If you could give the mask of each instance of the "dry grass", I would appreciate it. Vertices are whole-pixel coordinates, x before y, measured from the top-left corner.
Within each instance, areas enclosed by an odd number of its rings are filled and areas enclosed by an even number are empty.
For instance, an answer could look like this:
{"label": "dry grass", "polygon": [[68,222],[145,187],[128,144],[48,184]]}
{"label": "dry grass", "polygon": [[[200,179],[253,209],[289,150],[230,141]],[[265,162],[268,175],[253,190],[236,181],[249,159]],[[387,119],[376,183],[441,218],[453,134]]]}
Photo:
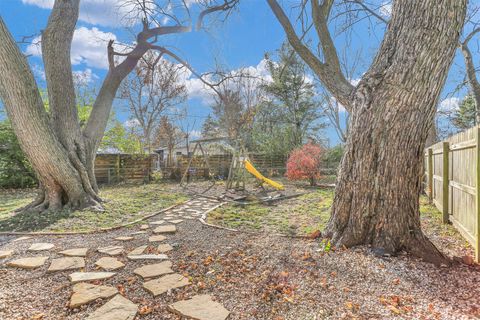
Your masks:
{"label": "dry grass", "polygon": [[33,199],[33,194],[24,192],[16,193],[0,193],[0,203],[7,203],[6,209],[0,210],[0,231],[85,231],[116,226],[133,221],[143,216],[181,202],[185,201],[187,197],[175,191],[171,184],[124,185],[110,186],[101,189],[100,196],[106,201],[104,204],[105,212],[99,212],[90,210],[76,211],[71,212],[67,210],[46,212],[41,214],[29,211],[15,213],[12,211],[23,206]]}

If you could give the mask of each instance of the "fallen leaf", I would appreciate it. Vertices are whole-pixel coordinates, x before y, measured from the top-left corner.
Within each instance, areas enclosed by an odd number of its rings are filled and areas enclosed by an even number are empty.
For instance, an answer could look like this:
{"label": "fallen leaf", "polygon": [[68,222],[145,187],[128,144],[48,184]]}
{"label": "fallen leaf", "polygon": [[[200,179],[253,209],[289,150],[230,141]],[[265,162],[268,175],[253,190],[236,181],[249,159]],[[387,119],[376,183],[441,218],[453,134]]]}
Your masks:
{"label": "fallen leaf", "polygon": [[152,311],[153,313],[153,308],[149,306],[145,305],[146,306],[141,306],[139,312],[140,315],[146,315],[151,313]]}

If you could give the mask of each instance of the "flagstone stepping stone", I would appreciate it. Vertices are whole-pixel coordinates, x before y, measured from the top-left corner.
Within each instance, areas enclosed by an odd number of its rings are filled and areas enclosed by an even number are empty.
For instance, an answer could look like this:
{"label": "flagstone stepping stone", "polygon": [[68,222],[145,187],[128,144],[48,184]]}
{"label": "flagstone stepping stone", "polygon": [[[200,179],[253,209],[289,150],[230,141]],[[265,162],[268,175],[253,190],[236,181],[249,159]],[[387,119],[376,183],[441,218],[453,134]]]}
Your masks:
{"label": "flagstone stepping stone", "polygon": [[114,276],[117,273],[109,272],[76,272],[71,274],[70,273],[69,277],[72,283],[87,281],[96,280],[101,280],[108,279]]}
{"label": "flagstone stepping stone", "polygon": [[167,260],[168,258],[168,256],[164,254],[144,254],[140,255],[129,255],[126,257],[130,260]]}
{"label": "flagstone stepping stone", "polygon": [[29,236],[24,236],[17,238],[12,241],[13,242],[21,241],[30,239],[33,237]]}
{"label": "flagstone stepping stone", "polygon": [[166,238],[165,236],[161,235],[157,235],[149,237],[149,242],[160,242],[165,240]]}
{"label": "flagstone stepping stone", "polygon": [[170,244],[160,244],[157,249],[158,252],[161,253],[165,253],[170,251],[174,249],[173,248]]}
{"label": "flagstone stepping stone", "polygon": [[49,243],[33,243],[28,249],[28,251],[40,251],[49,250],[53,248],[54,246],[53,244]]}
{"label": "flagstone stepping stone", "polygon": [[138,306],[129,300],[125,298],[121,295],[118,294],[101,307],[94,311],[86,320],[133,320],[138,312]]}
{"label": "flagstone stepping stone", "polygon": [[145,224],[143,225],[142,226],[141,224],[140,229],[143,230],[149,229],[149,226]]}
{"label": "flagstone stepping stone", "polygon": [[69,270],[83,268],[85,267],[85,262],[84,258],[80,257],[65,257],[61,258],[53,259],[47,271],[47,272],[51,272]]}
{"label": "flagstone stepping stone", "polygon": [[179,301],[169,305],[167,308],[172,312],[184,317],[197,320],[225,320],[229,316],[230,312],[226,309],[220,303],[213,301],[211,295],[197,295],[188,300]]}
{"label": "flagstone stepping stone", "polygon": [[150,224],[155,225],[160,225],[164,223],[166,221],[162,220],[160,220],[156,221],[150,222]]}
{"label": "flagstone stepping stone", "polygon": [[173,274],[169,274],[154,280],[146,281],[143,285],[144,288],[151,293],[155,297],[172,289],[183,287],[190,284],[188,279],[182,275],[175,273]]}
{"label": "flagstone stepping stone", "polygon": [[122,241],[129,241],[134,239],[134,237],[128,236],[123,236],[115,238],[115,240]]}
{"label": "flagstone stepping stone", "polygon": [[101,258],[95,262],[95,266],[96,265],[106,270],[115,270],[121,268],[125,266],[125,264],[124,264],[115,258],[111,257],[103,257]]}
{"label": "flagstone stepping stone", "polygon": [[112,256],[121,254],[123,251],[123,247],[121,246],[108,246],[106,247],[101,247],[97,249],[98,251],[98,252],[110,255]]}
{"label": "flagstone stepping stone", "polygon": [[176,219],[178,220],[172,220],[168,222],[175,224],[178,224],[184,221],[181,219]]}
{"label": "flagstone stepping stone", "polygon": [[26,269],[34,269],[43,266],[48,259],[48,257],[40,256],[36,257],[34,257],[22,258],[11,261],[7,263],[7,266],[14,267],[16,267]]}
{"label": "flagstone stepping stone", "polygon": [[129,252],[129,255],[139,255],[143,254],[143,253],[148,246],[147,245],[143,245],[143,246],[138,247]]}
{"label": "flagstone stepping stone", "polygon": [[139,231],[131,233],[132,236],[143,234],[145,234],[148,232],[144,231]]}
{"label": "flagstone stepping stone", "polygon": [[75,248],[73,249],[69,249],[62,251],[59,252],[60,254],[68,256],[75,256],[84,257],[87,255],[88,249],[89,248]]}
{"label": "flagstone stepping stone", "polygon": [[175,233],[177,230],[175,225],[161,225],[163,226],[159,226],[152,231],[156,234],[161,233]]}
{"label": "flagstone stepping stone", "polygon": [[8,257],[12,255],[14,251],[12,250],[7,250],[3,251],[0,251],[0,259],[2,259]]}
{"label": "flagstone stepping stone", "polygon": [[117,294],[118,290],[115,288],[110,286],[96,285],[91,284],[87,283],[78,283],[73,286],[73,294],[71,297],[69,307],[71,308],[75,308],[93,301],[100,298],[109,298]]}
{"label": "flagstone stepping stone", "polygon": [[160,263],[155,264],[145,265],[134,270],[134,273],[142,277],[143,279],[155,277],[175,272],[171,269],[172,263],[171,261],[165,261]]}

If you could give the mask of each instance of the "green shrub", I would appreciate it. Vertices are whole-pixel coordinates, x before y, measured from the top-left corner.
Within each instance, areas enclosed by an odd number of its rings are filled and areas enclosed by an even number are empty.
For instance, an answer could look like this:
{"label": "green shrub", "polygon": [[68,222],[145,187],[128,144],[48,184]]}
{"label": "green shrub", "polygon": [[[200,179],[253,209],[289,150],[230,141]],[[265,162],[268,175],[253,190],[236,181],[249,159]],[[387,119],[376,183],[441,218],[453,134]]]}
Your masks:
{"label": "green shrub", "polygon": [[0,188],[22,188],[33,187],[37,185],[37,180],[33,170],[25,155],[21,149],[18,141],[8,120],[4,120],[0,122]]}

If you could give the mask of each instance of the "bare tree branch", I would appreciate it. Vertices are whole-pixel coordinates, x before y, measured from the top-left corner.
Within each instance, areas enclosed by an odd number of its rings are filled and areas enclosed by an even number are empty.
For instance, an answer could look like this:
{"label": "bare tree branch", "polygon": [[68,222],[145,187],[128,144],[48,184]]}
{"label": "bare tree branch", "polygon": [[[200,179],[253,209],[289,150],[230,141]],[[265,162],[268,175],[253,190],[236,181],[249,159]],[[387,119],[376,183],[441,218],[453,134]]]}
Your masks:
{"label": "bare tree branch", "polygon": [[480,106],[480,84],[477,77],[472,55],[472,54],[468,46],[469,40],[470,42],[474,35],[480,32],[480,28],[475,28],[468,34],[463,42],[460,41],[459,46],[462,52],[464,59],[466,67],[466,72],[469,84],[473,93],[476,104],[476,122],[480,124],[480,114],[479,110]]}
{"label": "bare tree branch", "polygon": [[312,0],[312,13],[314,13],[314,23],[320,39],[325,61],[324,63],[316,56],[312,52],[300,39],[297,35],[293,26],[283,10],[276,0],[266,0],[285,31],[288,39],[292,46],[309,66],[317,75],[328,90],[350,111],[351,105],[351,97],[354,87],[345,77],[341,70],[337,54],[326,23],[328,18],[333,0],[326,0],[323,5],[319,5],[317,0]]}

